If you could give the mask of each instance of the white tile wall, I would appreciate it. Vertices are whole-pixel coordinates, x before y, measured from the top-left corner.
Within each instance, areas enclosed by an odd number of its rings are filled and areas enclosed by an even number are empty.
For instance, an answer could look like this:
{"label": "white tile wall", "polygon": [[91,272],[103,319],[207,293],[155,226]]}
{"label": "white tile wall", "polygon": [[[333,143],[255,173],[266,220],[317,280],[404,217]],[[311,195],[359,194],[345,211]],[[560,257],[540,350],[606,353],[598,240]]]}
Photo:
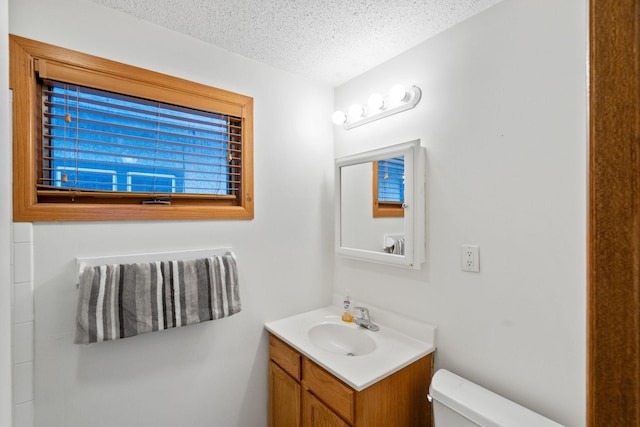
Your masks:
{"label": "white tile wall", "polygon": [[25,403],[19,404],[14,405],[14,427],[33,427],[34,423],[34,405],[33,400]]}
{"label": "white tile wall", "polygon": [[32,282],[33,278],[33,258],[32,253],[33,247],[32,242],[14,242],[13,248],[14,254],[14,283],[19,283]]}
{"label": "white tile wall", "polygon": [[12,292],[14,332],[13,337],[13,361],[14,365],[13,380],[14,415],[14,427],[34,427],[34,400],[33,391],[34,361],[34,314],[33,291],[33,229],[31,223],[14,223],[12,237],[12,273],[13,283]]}
{"label": "white tile wall", "polygon": [[25,402],[33,401],[33,363],[31,360],[30,362],[17,364],[14,365],[14,404],[27,403]]}
{"label": "white tile wall", "polygon": [[33,305],[33,288],[31,282],[23,283],[18,283],[14,282],[14,322],[15,324],[27,322],[33,322],[34,318]]}
{"label": "white tile wall", "polygon": [[13,223],[13,243],[33,243],[33,228],[31,223]]}
{"label": "white tile wall", "polygon": [[17,364],[29,362],[33,362],[34,352],[33,354],[34,347],[33,334],[34,322],[25,322],[23,323],[16,323],[14,326],[14,363]]}

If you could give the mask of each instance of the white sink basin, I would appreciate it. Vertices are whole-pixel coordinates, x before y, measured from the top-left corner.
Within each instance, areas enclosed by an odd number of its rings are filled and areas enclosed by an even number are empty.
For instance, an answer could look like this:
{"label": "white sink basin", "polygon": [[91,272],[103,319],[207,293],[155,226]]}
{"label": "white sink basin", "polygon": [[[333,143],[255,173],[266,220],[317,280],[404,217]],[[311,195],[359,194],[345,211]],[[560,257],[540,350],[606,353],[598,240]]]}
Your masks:
{"label": "white sink basin", "polygon": [[[372,332],[353,323],[342,322],[341,317],[342,311],[340,306],[336,305],[313,310],[270,322],[265,325],[266,329],[309,359],[340,379],[355,390],[360,391],[424,356],[434,351],[435,327],[386,312],[384,318],[380,309],[374,308],[373,312],[380,315],[376,322],[380,327],[380,331]],[[401,333],[393,327],[401,327],[412,334]]]}
{"label": "white sink basin", "polygon": [[366,334],[364,329],[352,324],[326,323],[322,323],[310,328],[308,334],[310,339],[313,344],[327,351],[338,354],[348,356],[360,356],[368,354],[372,352],[376,349],[376,344],[374,340]]}

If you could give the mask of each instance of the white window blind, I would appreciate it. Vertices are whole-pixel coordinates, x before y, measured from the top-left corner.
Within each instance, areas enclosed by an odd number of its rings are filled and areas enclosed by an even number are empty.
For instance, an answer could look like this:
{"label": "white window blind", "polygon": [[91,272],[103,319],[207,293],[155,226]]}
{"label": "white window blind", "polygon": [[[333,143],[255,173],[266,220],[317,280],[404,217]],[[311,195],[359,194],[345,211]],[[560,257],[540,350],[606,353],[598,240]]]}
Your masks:
{"label": "white window blind", "polygon": [[40,159],[38,193],[116,193],[122,197],[147,195],[153,198],[168,198],[182,195],[199,196],[207,198],[239,198],[242,173],[242,119],[234,116],[173,105],[51,80],[44,80],[42,88],[42,154]]}
{"label": "white window blind", "polygon": [[388,159],[378,161],[378,166],[377,171],[378,175],[377,179],[378,183],[378,202],[404,202],[404,156]]}

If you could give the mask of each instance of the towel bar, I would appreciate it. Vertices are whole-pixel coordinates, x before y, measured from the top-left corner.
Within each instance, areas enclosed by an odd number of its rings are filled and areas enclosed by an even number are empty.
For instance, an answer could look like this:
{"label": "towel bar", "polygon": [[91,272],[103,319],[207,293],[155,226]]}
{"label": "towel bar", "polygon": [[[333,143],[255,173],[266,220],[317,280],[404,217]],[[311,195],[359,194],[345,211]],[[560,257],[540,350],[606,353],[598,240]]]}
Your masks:
{"label": "towel bar", "polygon": [[[215,255],[223,255],[229,251],[233,251],[231,247],[219,247],[215,248],[203,249],[173,251],[149,253],[126,254],[101,256],[97,257],[76,257],[76,271],[78,278],[80,273],[82,264],[91,266],[107,264],[129,264],[159,261],[182,260],[188,260],[209,257]],[[79,283],[76,283],[76,288],[79,288]]]}

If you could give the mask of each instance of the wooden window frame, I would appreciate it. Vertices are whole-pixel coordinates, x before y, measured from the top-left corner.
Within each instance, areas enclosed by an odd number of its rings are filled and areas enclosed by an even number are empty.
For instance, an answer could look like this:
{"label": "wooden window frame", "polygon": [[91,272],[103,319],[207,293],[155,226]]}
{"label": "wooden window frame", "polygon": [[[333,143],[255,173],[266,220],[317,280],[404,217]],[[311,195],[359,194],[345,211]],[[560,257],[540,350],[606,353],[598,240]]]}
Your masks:
{"label": "wooden window frame", "polygon": [[[245,219],[254,219],[253,188],[253,98],[201,84],[16,36],[10,34],[10,86],[13,91],[13,222],[62,221],[166,220]],[[47,201],[39,200],[36,188],[38,177],[37,159],[40,141],[39,116],[40,100],[37,73],[71,83],[193,108],[197,108],[235,116],[242,118],[242,191],[237,201],[231,203],[228,197],[208,197],[183,195],[172,200],[171,205],[150,205],[126,198],[114,198],[110,200],[79,196],[76,202]]]}
{"label": "wooden window frame", "polygon": [[400,202],[380,202],[378,199],[378,161],[372,161],[372,214],[374,218],[383,217],[404,217],[404,203]]}

